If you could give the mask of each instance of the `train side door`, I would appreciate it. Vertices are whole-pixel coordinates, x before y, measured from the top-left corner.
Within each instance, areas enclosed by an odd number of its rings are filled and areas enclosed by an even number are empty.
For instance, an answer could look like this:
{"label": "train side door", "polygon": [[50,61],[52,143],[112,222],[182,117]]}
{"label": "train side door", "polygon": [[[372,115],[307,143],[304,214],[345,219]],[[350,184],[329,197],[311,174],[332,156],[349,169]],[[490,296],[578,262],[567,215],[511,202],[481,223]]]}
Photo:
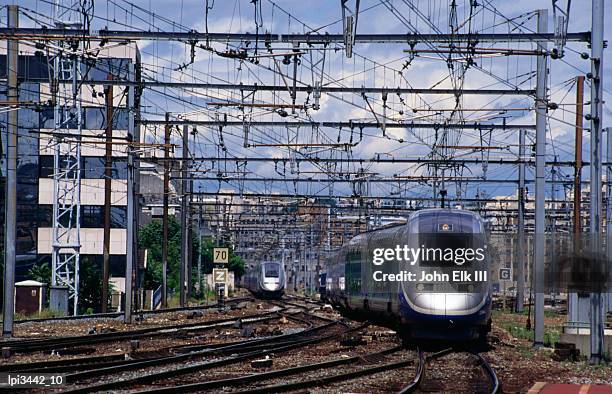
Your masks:
{"label": "train side door", "polygon": [[360,295],[362,291],[361,268],[362,255],[359,248],[353,248],[348,251],[346,258],[345,270],[346,292],[349,296],[349,300],[353,300]]}

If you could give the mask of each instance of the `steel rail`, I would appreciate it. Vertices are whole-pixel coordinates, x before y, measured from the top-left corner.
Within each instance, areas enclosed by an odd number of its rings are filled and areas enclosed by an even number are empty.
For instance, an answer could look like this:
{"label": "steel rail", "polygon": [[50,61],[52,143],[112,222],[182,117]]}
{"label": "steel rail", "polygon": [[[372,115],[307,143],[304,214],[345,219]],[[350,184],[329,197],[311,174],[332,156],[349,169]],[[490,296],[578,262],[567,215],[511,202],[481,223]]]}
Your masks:
{"label": "steel rail", "polygon": [[285,382],[251,389],[235,391],[232,393],[239,394],[237,393],[245,394],[283,392],[306,388],[316,387],[336,382],[349,380],[378,373],[406,367],[413,364],[414,360],[410,359],[397,362],[393,362],[353,371],[346,372],[323,377],[301,380],[290,382]]}
{"label": "steel rail", "polygon": [[422,380],[424,374],[426,361],[424,354],[421,350],[417,348],[418,354],[419,363],[418,363],[416,372],[414,377],[410,383],[397,393],[399,394],[406,394],[414,392],[419,386]]}
{"label": "steel rail", "polygon": [[[43,318],[34,318],[18,320],[15,321],[16,324],[22,323],[43,322],[64,321],[83,320],[87,320],[103,318],[113,318],[123,316],[123,312],[109,312],[107,313],[96,313],[88,315],[78,315],[62,316]],[[145,315],[154,315],[162,313],[168,313],[186,311],[204,310],[217,308],[220,306],[216,304],[181,307],[161,309],[151,310],[146,310],[138,311],[138,314]],[[243,298],[237,298],[226,300],[225,303],[230,304],[253,300],[252,296]]]}
{"label": "steel rail", "polygon": [[25,372],[42,371],[55,371],[57,367],[59,372],[64,371],[64,368],[73,366],[73,364],[78,362],[85,363],[85,362],[99,365],[103,365],[108,362],[119,361],[125,361],[125,354],[121,353],[122,354],[106,355],[96,356],[84,358],[76,358],[65,360],[54,360],[40,361],[21,363],[1,364],[0,371],[5,372],[12,372],[21,371]]}
{"label": "steel rail", "polygon": [[489,378],[491,382],[492,386],[490,393],[493,394],[497,394],[500,390],[501,386],[497,375],[486,359],[485,359],[478,353],[472,353],[477,359],[480,363],[480,365],[483,369]]}
{"label": "steel rail", "polygon": [[[109,390],[132,385],[145,384],[167,378],[172,378],[189,373],[216,367],[228,365],[254,358],[264,356],[271,353],[278,353],[320,342],[334,338],[339,334],[335,333],[329,335],[305,340],[295,343],[276,347],[273,345],[264,350],[258,350],[237,356],[184,366],[169,370],[161,371],[120,380],[85,386],[65,391],[62,393],[84,393]],[[75,383],[81,378],[87,378],[125,371],[125,369],[112,367],[99,370],[84,371],[78,374],[67,375],[66,379],[68,383]],[[211,352],[202,351],[166,358],[162,360],[157,360],[153,363],[131,364],[127,366],[131,369],[138,369],[149,366],[166,364]],[[311,333],[341,323],[335,322],[315,327],[307,331]],[[366,325],[361,325],[356,327],[345,330],[345,333],[361,329]]]}
{"label": "steel rail", "polygon": [[[448,348],[431,354],[425,357],[422,364],[423,368],[419,371],[418,380],[415,378],[396,394],[406,394],[411,393],[417,390],[425,374],[426,362],[439,358],[451,353],[458,352],[466,352],[466,350],[457,350],[453,348]],[[467,351],[468,353],[476,358],[490,380],[492,385],[491,394],[495,394],[499,392],[500,384],[495,372],[489,364],[479,353],[472,351]]]}
{"label": "steel rail", "polygon": [[[286,334],[286,336],[291,336],[286,341],[282,341],[283,335],[253,340],[252,339],[229,343],[210,344],[202,345],[182,345],[169,347],[159,350],[166,353],[166,354],[143,358],[135,358],[125,359],[125,354],[113,355],[105,355],[96,357],[80,358],[75,358],[64,360],[57,360],[23,363],[5,364],[0,367],[0,371],[5,372],[13,371],[28,372],[60,372],[64,373],[80,371],[90,369],[94,367],[98,369],[110,367],[124,366],[137,363],[145,362],[153,362],[175,356],[172,352],[180,351],[182,356],[187,356],[187,353],[193,353],[203,350],[214,351],[215,354],[234,353],[268,348],[270,342],[275,342],[275,345],[295,343],[295,339],[291,339],[301,334],[301,332],[296,333]],[[283,315],[287,318],[307,325],[307,329],[313,328],[313,324],[304,320],[291,315]],[[262,320],[254,322],[246,322],[246,324],[251,323],[260,323]],[[127,367],[120,367],[124,369]]]}
{"label": "steel rail", "polygon": [[416,391],[421,383],[425,373],[426,366],[426,362],[443,356],[452,352],[452,348],[448,348],[431,354],[425,357],[423,353],[419,349],[419,357],[420,361],[415,378],[399,391],[397,394],[407,394]]}
{"label": "steel rail", "polygon": [[[229,325],[239,318],[233,317],[205,322],[196,322],[167,326],[145,328],[129,331],[87,335],[49,338],[13,341],[4,341],[0,342],[4,346],[9,347],[14,351],[22,353],[53,349],[59,349],[71,346],[77,346],[117,341],[145,337],[167,335],[173,331],[188,330],[206,330]],[[239,317],[243,320],[250,319],[272,319],[277,314],[275,310],[261,314]]]}
{"label": "steel rail", "polygon": [[305,372],[309,372],[357,363],[368,357],[391,354],[401,350],[401,347],[396,347],[373,353],[362,356],[355,356],[347,358],[343,358],[292,367],[266,372],[247,375],[234,378],[229,378],[195,383],[176,386],[170,386],[135,392],[134,394],[138,393],[142,394],[147,393],[158,393],[191,392],[203,390],[207,390],[224,387],[233,387],[250,383],[259,382],[279,377],[287,377]]}

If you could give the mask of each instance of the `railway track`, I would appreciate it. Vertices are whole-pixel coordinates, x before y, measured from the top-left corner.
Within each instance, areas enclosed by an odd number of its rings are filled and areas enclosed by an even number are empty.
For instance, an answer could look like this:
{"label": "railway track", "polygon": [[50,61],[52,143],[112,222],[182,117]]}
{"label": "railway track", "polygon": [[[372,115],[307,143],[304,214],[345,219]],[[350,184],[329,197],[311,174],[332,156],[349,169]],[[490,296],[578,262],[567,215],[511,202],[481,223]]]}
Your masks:
{"label": "railway track", "polygon": [[[108,313],[100,313],[85,315],[62,316],[43,318],[36,318],[15,320],[15,324],[34,323],[56,322],[61,321],[71,321],[88,320],[106,318],[117,318],[123,316],[124,312],[110,312]],[[203,305],[182,307],[178,307],[161,309],[138,311],[134,314],[146,316],[168,313],[204,310],[218,308],[221,306],[215,303],[214,303],[209,305]],[[225,301],[224,306],[231,305],[242,302],[251,301],[255,300],[251,297],[241,297],[239,298],[232,298]]]}
{"label": "railway track", "polygon": [[[297,307],[306,310],[304,306],[296,303],[284,302],[275,304],[282,310],[243,316],[239,318],[233,317],[202,322],[194,322],[154,327],[142,328],[128,331],[81,335],[76,336],[54,337],[0,341],[0,346],[10,348],[11,352],[22,353],[28,353],[44,351],[60,351],[64,349],[73,349],[82,346],[143,338],[148,338],[180,334],[182,332],[190,332],[205,331],[234,324],[239,319],[247,323],[253,319],[261,321],[275,319],[278,313],[290,307]],[[198,307],[186,308],[176,308],[176,311],[204,309],[209,309],[213,306],[205,308]],[[242,302],[251,298],[233,299],[233,302]],[[0,372],[7,371],[5,366],[0,366]],[[310,316],[312,318],[325,319],[322,317]],[[53,318],[48,321],[54,321],[59,318]],[[48,320],[39,320],[43,322]]]}
{"label": "railway track", "polygon": [[[43,373],[56,372],[67,373],[94,369],[99,370],[103,368],[122,368],[127,371],[130,365],[140,366],[144,363],[163,364],[165,359],[180,360],[181,357],[171,358],[178,355],[187,358],[187,356],[197,356],[199,351],[212,352],[216,349],[220,354],[224,350],[238,351],[242,347],[248,347],[255,350],[258,346],[264,348],[272,342],[292,341],[290,336],[277,335],[258,339],[252,339],[227,343],[193,345],[191,344],[170,346],[162,349],[128,354],[124,353],[116,355],[104,355],[85,358],[75,358],[64,360],[41,361],[39,362],[7,364],[0,366],[0,372],[39,372]],[[267,317],[263,319],[235,319],[234,322],[240,320],[243,325],[267,323],[282,316],[303,324],[307,328],[313,327],[311,322],[296,316],[278,314],[277,316]],[[208,330],[219,326],[213,325]]]}
{"label": "railway track", "polygon": [[[155,388],[144,391],[139,391],[135,393],[169,393],[178,391],[183,392],[192,392],[215,389],[223,387],[236,387],[252,383],[257,383],[276,378],[293,376],[299,374],[324,370],[340,366],[353,365],[362,362],[366,362],[370,359],[382,359],[386,356],[401,351],[402,347],[399,346],[372,353],[361,356],[355,356],[347,358],[339,358],[328,361],[303,365],[299,366],[226,379],[221,379],[178,386]],[[263,392],[286,391],[315,386],[353,377],[363,376],[367,374],[379,372],[391,367],[403,367],[411,364],[413,360],[402,361],[402,362],[369,368],[365,368],[360,371],[333,375],[328,377],[284,383],[279,385],[270,385],[258,388],[243,390],[237,392]]]}
{"label": "railway track", "polygon": [[[316,353],[326,341],[336,341],[347,335],[359,332],[367,327],[367,323],[352,327],[344,321],[313,313],[311,304],[298,297],[271,302],[277,309],[245,317],[221,319],[206,322],[182,324],[172,327],[149,328],[122,333],[99,334],[95,341],[106,342],[148,336],[166,335],[184,330],[187,334],[216,328],[247,325],[265,325],[283,317],[303,326],[302,331],[225,343],[187,344],[169,346],[161,349],[131,353],[101,355],[85,358],[7,364],[0,366],[0,372],[17,372],[64,373],[67,385],[61,393],[83,393],[119,390],[141,393],[193,392],[226,390],[236,393],[282,392],[319,387],[342,387],[359,384],[360,380],[372,375],[404,371],[407,367],[415,375],[398,393],[411,393],[421,389],[430,363],[452,353],[467,353],[482,370],[482,381],[478,386],[487,386],[487,392],[498,393],[500,385],[495,372],[480,354],[461,348],[450,348],[426,355],[419,348],[411,350],[397,344],[383,349],[360,348],[365,354],[354,353],[338,357],[333,351],[323,361],[300,363],[282,367],[255,373],[243,363],[269,356],[291,358],[290,352],[311,350]],[[59,346],[79,346],[96,335],[79,337],[60,338]],[[23,341],[22,346],[46,348],[51,340],[58,349],[58,337],[41,340]],[[407,357],[406,352],[416,353]],[[201,379],[203,373],[208,379]]]}
{"label": "railway track", "polygon": [[[481,368],[484,376],[488,381],[484,382],[490,389],[489,393],[498,393],[500,390],[500,383],[494,370],[483,356],[476,351],[459,348],[448,348],[425,356],[425,353],[417,349],[418,354],[414,379],[397,393],[411,393],[418,390],[422,382],[426,372],[426,367],[429,362],[443,357],[451,353],[468,353]],[[348,380],[357,377],[350,373],[337,375],[337,378],[332,377],[324,379],[315,379],[307,383],[312,387],[335,381],[341,381],[343,377]],[[289,298],[298,302],[284,301],[288,305],[298,306],[300,302],[311,303],[321,305],[323,304],[303,297],[289,296]],[[283,391],[280,387],[270,386],[265,390],[260,392],[277,392]],[[402,362],[386,365],[390,369],[401,368]],[[366,370],[362,373],[376,373],[377,369],[373,367],[370,371]],[[296,389],[305,387],[296,382],[296,386],[290,386]],[[261,391],[255,390],[243,392],[255,393]]]}
{"label": "railway track", "polygon": [[[288,334],[260,340],[245,341],[245,342],[190,352],[174,356],[154,359],[125,365],[88,370],[66,375],[66,381],[70,384],[86,384],[80,387],[72,388],[62,392],[79,393],[112,390],[140,386],[166,379],[250,360],[272,354],[278,354],[335,338],[339,335],[366,327],[363,325],[352,328],[347,327],[340,322],[336,321],[322,324],[294,334]],[[99,377],[112,375],[113,378],[128,371],[139,370],[152,367],[157,367],[189,361],[208,356],[214,359],[146,373],[141,373],[92,385],[86,382],[94,377]]]}
{"label": "railway track", "polygon": [[[0,342],[3,347],[10,347],[12,351],[19,353],[29,353],[41,351],[56,350],[81,346],[85,346],[125,340],[131,340],[145,337],[149,338],[157,336],[166,336],[181,332],[189,332],[204,331],[232,325],[239,319],[243,321],[258,321],[274,319],[278,316],[278,311],[267,312],[238,317],[233,317],[208,321],[194,322],[165,326],[143,328],[126,331],[74,336],[60,337],[52,337],[37,339],[15,340]],[[3,366],[0,366],[0,371],[3,371]]]}
{"label": "railway track", "polygon": [[476,352],[464,350],[459,350],[451,348],[448,348],[425,356],[423,352],[419,350],[419,360],[415,376],[407,385],[400,390],[397,394],[407,394],[412,393],[420,389],[426,373],[427,368],[427,364],[431,361],[441,358],[452,353],[467,353],[476,360],[489,381],[490,390],[485,392],[492,394],[497,394],[500,390],[500,383],[494,370],[482,355]]}

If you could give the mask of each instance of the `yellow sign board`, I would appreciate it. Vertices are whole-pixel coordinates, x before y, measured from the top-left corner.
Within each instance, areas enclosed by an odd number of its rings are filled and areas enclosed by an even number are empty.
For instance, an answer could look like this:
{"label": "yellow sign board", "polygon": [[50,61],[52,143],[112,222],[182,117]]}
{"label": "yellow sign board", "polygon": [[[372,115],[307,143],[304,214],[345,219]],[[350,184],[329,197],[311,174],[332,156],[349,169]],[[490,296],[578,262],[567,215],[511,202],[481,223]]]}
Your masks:
{"label": "yellow sign board", "polygon": [[227,282],[228,274],[228,270],[226,269],[218,269],[216,268],[212,270],[213,278],[214,283],[221,283],[225,284]]}
{"label": "yellow sign board", "polygon": [[213,263],[218,264],[227,264],[229,259],[229,249],[227,248],[213,248]]}

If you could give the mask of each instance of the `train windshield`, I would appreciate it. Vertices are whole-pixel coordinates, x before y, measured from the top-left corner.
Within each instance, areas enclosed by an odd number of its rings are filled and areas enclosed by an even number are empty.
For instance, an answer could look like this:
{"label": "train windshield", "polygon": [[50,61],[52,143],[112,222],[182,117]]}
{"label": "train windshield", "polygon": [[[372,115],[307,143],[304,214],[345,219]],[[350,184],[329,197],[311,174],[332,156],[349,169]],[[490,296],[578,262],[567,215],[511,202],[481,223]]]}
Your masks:
{"label": "train windshield", "polygon": [[279,277],[279,265],[275,264],[264,264],[264,277],[268,277],[277,278]]}
{"label": "train windshield", "polygon": [[488,282],[480,279],[479,272],[488,271],[489,265],[485,234],[451,232],[447,233],[437,232],[433,233],[419,233],[415,240],[420,253],[418,264],[417,276],[424,278],[408,284],[412,288],[421,293],[479,293],[486,290]]}

